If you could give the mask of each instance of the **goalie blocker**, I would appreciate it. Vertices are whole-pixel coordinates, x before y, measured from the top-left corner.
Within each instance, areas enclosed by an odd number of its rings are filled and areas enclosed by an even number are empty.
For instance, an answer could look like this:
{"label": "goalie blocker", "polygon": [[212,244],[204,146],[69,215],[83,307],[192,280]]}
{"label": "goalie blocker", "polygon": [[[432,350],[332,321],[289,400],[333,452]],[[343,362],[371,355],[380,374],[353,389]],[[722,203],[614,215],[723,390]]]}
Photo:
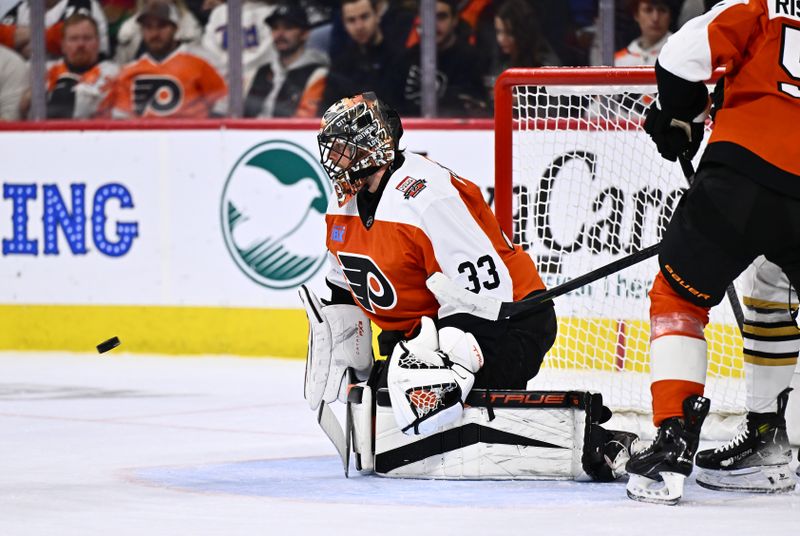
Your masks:
{"label": "goalie blocker", "polygon": [[506,479],[611,481],[623,475],[631,445],[638,438],[633,433],[605,430],[600,424],[610,418],[610,410],[603,406],[601,394],[575,391],[473,390],[468,397],[460,419],[426,436],[408,436],[399,429],[395,420],[388,390],[382,387],[376,391],[365,382],[351,386],[348,397],[352,439],[356,469],[362,473],[373,473],[388,477],[444,479]]}

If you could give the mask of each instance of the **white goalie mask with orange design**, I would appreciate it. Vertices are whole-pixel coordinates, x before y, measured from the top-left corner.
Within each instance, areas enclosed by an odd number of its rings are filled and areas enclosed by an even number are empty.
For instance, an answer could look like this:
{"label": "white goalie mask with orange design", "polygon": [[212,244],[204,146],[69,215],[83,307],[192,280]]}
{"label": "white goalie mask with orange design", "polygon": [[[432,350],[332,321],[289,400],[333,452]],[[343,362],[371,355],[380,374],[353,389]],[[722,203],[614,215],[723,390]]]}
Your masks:
{"label": "white goalie mask with orange design", "polygon": [[332,181],[339,206],[343,206],[365,186],[368,177],[384,166],[393,163],[402,131],[399,117],[396,112],[379,100],[374,93],[369,92],[352,97],[341,99],[326,110],[323,116],[318,142],[322,164]]}

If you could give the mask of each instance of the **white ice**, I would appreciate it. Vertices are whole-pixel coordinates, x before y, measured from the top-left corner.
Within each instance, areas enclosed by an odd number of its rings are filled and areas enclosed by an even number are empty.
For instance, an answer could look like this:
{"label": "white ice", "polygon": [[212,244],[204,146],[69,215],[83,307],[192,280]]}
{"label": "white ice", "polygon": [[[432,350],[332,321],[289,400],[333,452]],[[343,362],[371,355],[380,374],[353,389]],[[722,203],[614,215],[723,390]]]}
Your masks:
{"label": "white ice", "polygon": [[692,535],[789,534],[800,528],[800,492],[770,496],[714,492],[700,488],[690,478],[683,502],[674,508],[633,502],[625,496],[624,483],[598,484],[563,482],[460,482],[397,480],[355,475],[345,480],[338,460],[302,397],[303,363],[297,360],[136,356],[114,352],[103,355],[0,353],[0,536],[73,535],[224,535],[315,534],[490,535],[508,531],[520,534],[623,534],[635,531],[650,535]]}

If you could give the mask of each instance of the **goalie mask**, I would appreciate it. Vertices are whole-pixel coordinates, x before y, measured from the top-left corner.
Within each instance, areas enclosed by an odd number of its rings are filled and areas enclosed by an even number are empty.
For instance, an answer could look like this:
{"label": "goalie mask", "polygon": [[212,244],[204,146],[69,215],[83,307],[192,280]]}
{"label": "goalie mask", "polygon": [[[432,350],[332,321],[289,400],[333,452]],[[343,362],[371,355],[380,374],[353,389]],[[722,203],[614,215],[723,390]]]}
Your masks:
{"label": "goalie mask", "polygon": [[370,92],[348,98],[341,99],[324,112],[318,140],[322,164],[333,183],[339,206],[343,206],[365,186],[368,177],[385,165],[390,164],[394,161],[398,143],[402,133],[402,128],[398,114],[379,100],[374,93]]}

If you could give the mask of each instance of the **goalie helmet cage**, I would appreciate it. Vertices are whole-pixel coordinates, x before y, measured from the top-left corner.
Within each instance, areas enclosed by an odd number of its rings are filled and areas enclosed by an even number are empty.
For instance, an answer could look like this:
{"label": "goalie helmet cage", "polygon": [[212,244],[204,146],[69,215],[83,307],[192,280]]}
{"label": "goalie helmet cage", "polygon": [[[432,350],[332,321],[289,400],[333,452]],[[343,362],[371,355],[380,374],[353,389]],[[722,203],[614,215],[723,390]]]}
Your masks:
{"label": "goalie helmet cage", "polygon": [[[495,88],[495,211],[504,231],[532,255],[547,287],[556,286],[637,250],[658,242],[682,192],[689,186],[678,164],[662,159],[641,127],[644,113],[656,92],[653,68],[544,68],[507,70],[498,78]],[[560,333],[540,373],[529,388],[600,391],[622,427],[648,435],[652,434],[649,365],[649,301],[646,295],[659,268],[655,257],[555,299]],[[731,309],[726,301],[713,309],[706,333],[709,355],[706,395],[712,399],[712,415],[704,429],[706,438],[728,439],[744,410],[745,395],[741,338]]]}

